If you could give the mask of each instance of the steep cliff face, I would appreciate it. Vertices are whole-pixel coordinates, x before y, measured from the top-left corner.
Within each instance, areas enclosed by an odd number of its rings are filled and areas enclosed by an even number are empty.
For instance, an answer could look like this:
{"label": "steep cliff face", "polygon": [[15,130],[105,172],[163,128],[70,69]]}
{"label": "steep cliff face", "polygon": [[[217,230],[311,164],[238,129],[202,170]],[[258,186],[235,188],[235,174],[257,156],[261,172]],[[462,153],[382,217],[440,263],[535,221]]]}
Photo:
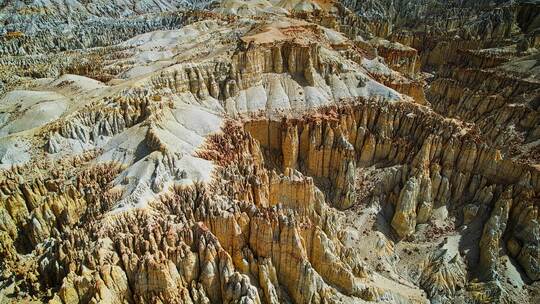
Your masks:
{"label": "steep cliff face", "polygon": [[537,3],[525,1],[225,1],[217,2],[157,1],[7,2],[0,5],[0,135],[0,302],[97,303],[508,303],[536,303],[540,296],[540,220],[538,212],[540,201],[540,137]]}
{"label": "steep cliff face", "polygon": [[[397,58],[408,58],[395,51],[389,56],[389,46],[403,44],[418,50],[419,68],[433,73],[426,95],[434,110],[446,116],[474,124],[493,146],[498,148],[506,155],[528,161],[538,156],[538,130],[539,121],[537,99],[538,71],[536,67],[538,37],[537,24],[538,5],[530,1],[492,1],[488,2],[446,1],[380,1],[376,3],[352,1],[343,3],[358,12],[362,22],[371,25],[372,32],[391,41],[378,43],[386,47],[380,53],[392,67],[399,70],[405,62],[401,59],[401,65],[394,67]],[[380,28],[387,29],[381,32]]]}

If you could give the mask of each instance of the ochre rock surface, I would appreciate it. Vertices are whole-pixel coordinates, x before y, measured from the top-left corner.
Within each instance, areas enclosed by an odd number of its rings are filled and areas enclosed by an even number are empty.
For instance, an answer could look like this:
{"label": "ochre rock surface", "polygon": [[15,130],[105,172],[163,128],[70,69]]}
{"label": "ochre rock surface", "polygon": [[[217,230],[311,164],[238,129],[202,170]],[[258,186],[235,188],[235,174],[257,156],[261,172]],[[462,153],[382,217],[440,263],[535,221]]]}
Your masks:
{"label": "ochre rock surface", "polygon": [[0,303],[477,303],[538,303],[540,299],[540,64],[540,6],[534,1],[397,1],[393,0],[299,1],[52,1],[8,1],[0,4],[0,262]]}

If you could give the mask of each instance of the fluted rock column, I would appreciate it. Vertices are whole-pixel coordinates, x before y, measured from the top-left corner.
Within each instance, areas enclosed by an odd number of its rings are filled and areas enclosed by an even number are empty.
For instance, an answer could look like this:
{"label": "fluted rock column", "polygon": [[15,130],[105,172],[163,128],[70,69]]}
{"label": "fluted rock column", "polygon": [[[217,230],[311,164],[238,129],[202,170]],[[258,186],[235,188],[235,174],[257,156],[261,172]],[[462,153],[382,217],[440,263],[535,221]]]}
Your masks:
{"label": "fluted rock column", "polygon": [[299,146],[298,129],[296,125],[291,125],[286,127],[283,133],[282,138],[282,146],[283,164],[283,168],[284,172],[287,168],[295,169],[297,165],[298,154],[299,150]]}
{"label": "fluted rock column", "polygon": [[419,180],[415,177],[411,177],[406,183],[404,188],[401,190],[392,221],[391,225],[401,238],[405,238],[415,232],[417,217],[416,210],[420,186]]}
{"label": "fluted rock column", "polygon": [[493,280],[497,278],[497,270],[501,240],[506,228],[510,210],[512,203],[512,190],[510,189],[506,190],[496,202],[490,217],[484,226],[483,233],[480,242],[480,249],[479,270],[480,278],[487,281]]}
{"label": "fluted rock column", "polygon": [[280,46],[277,46],[273,48],[272,47],[273,66],[273,71],[276,73],[283,73],[283,59]]}

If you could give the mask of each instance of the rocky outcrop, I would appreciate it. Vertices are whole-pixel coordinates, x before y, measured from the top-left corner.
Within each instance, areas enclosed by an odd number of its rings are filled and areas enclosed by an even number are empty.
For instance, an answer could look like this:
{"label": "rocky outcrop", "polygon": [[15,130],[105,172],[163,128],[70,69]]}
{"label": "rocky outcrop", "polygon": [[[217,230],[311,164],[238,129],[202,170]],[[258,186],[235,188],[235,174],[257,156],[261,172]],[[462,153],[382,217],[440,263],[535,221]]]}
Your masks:
{"label": "rocky outcrop", "polygon": [[401,191],[396,205],[396,209],[392,221],[392,226],[401,238],[410,235],[415,232],[416,227],[417,215],[416,210],[417,208],[420,184],[415,177],[408,180],[404,187]]}
{"label": "rocky outcrop", "polygon": [[505,192],[501,198],[496,202],[490,218],[485,224],[480,245],[480,269],[481,273],[480,276],[488,280],[494,280],[497,273],[497,268],[498,250],[500,246],[499,242],[506,229],[506,224],[508,220],[508,215],[512,202],[510,193]]}
{"label": "rocky outcrop", "polygon": [[[270,153],[281,153],[280,161],[284,168],[299,169],[309,175],[321,180],[321,184],[326,180],[330,181],[333,190],[328,198],[335,202],[335,206],[341,209],[349,208],[355,202],[355,195],[354,191],[356,162],[353,145],[349,141],[347,137],[343,135],[337,124],[329,122],[312,121],[304,123],[292,122],[292,125],[281,125],[267,121],[256,121],[247,123],[246,129],[257,139],[261,138],[262,147],[268,149]],[[289,141],[292,137],[294,142]],[[269,138],[265,142],[264,138]],[[294,163],[294,167],[289,165]]]}
{"label": "rocky outcrop", "polygon": [[418,58],[418,54],[416,49],[406,46],[396,42],[391,42],[386,40],[378,39],[374,39],[373,43],[374,47],[376,47],[378,55],[384,58],[385,60],[391,68],[402,73],[406,75],[413,76],[418,70],[417,62]]}
{"label": "rocky outcrop", "polygon": [[448,238],[445,242],[440,244],[438,249],[425,259],[422,264],[422,272],[420,278],[420,283],[435,300],[444,301],[457,295],[466,285],[466,279],[465,266],[461,256],[455,250],[452,246]]}
{"label": "rocky outcrop", "polygon": [[[433,113],[423,112],[418,108],[414,116],[402,112],[403,105],[382,105],[382,109],[370,103],[362,103],[354,108],[330,109],[316,116],[317,120],[312,122],[310,117],[279,123],[268,121],[247,122],[246,127],[255,138],[260,138],[262,147],[268,149],[267,153],[273,155],[281,153],[282,160],[288,160],[292,154],[298,161],[298,169],[314,177],[316,182],[329,199],[337,191],[344,191],[340,178],[343,168],[330,168],[329,172],[337,172],[325,175],[324,161],[328,152],[333,160],[340,154],[340,144],[333,134],[340,134],[346,140],[356,142],[351,147],[352,165],[363,167],[376,163],[388,166],[394,164],[408,164],[408,177],[397,185],[399,191],[395,197],[393,214],[389,219],[392,227],[401,239],[416,234],[418,225],[443,220],[449,215],[441,214],[440,209],[454,209],[453,205],[464,199],[482,202],[494,206],[491,217],[485,224],[479,247],[480,252],[479,269],[484,280],[497,279],[493,274],[499,272],[493,268],[499,266],[498,255],[506,225],[512,221],[509,215],[513,209],[512,199],[516,194],[506,191],[498,201],[493,195],[507,183],[520,183],[520,192],[527,188],[536,194],[539,186],[536,179],[538,172],[535,168],[524,166],[521,172],[511,179],[508,163],[500,157],[500,152],[483,148],[466,136],[462,138],[450,136],[445,144],[444,137],[434,136],[437,126],[445,126],[444,134],[449,134],[448,124],[435,121],[425,122],[426,117],[433,117]],[[400,137],[409,119],[424,121],[426,133],[421,146],[414,145],[415,140],[405,144],[410,137]],[[291,138],[291,123],[297,125],[301,131],[292,131],[293,134],[300,133],[298,144],[280,140],[281,136]],[[398,147],[387,147],[383,136],[392,136],[392,143],[401,142],[400,147],[407,147],[409,153],[400,152]],[[342,209],[355,205],[354,201],[343,197],[332,204]],[[521,241],[511,240],[510,244],[514,257],[519,254]],[[470,223],[477,214],[463,208],[467,215],[466,223]],[[393,117],[399,124],[390,123],[387,117]],[[418,127],[414,136],[423,136]],[[309,140],[311,144],[303,144],[303,139]],[[310,162],[315,156],[321,161]],[[505,167],[508,169],[497,169],[493,166]],[[456,124],[454,133],[461,128]],[[314,137],[312,131],[322,135]],[[311,167],[310,163],[323,165]],[[532,225],[529,235],[534,235]],[[289,148],[299,146],[297,151]],[[313,151],[313,146],[322,147]],[[373,121],[368,117],[377,117]],[[281,144],[288,144],[284,149]],[[495,172],[506,172],[503,175]]]}
{"label": "rocky outcrop", "polygon": [[[427,95],[435,110],[439,112],[444,112],[451,117],[455,117],[475,124],[493,146],[500,148],[507,155],[524,159],[535,157],[531,151],[537,148],[535,142],[538,137],[538,124],[540,117],[534,101],[538,87],[537,81],[520,79],[515,76],[497,71],[473,69],[457,69],[455,73],[446,78],[440,78],[433,82]],[[527,151],[522,148],[528,144],[531,149]]]}
{"label": "rocky outcrop", "polygon": [[390,303],[509,302],[536,303],[540,276],[539,245],[538,88],[536,9],[525,2],[485,1],[376,1],[247,3],[229,0],[220,2],[96,2],[6,3],[0,6],[0,55],[0,163],[0,302],[101,303]]}

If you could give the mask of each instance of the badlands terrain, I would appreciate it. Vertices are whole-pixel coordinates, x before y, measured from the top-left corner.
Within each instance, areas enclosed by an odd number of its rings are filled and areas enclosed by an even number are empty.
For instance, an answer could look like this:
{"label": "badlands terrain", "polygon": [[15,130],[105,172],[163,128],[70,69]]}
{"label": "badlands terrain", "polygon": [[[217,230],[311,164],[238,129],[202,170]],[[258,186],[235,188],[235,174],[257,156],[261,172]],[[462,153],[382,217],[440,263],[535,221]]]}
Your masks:
{"label": "badlands terrain", "polygon": [[536,303],[540,300],[540,0],[225,0],[221,1],[191,0],[0,0],[0,303]]}

